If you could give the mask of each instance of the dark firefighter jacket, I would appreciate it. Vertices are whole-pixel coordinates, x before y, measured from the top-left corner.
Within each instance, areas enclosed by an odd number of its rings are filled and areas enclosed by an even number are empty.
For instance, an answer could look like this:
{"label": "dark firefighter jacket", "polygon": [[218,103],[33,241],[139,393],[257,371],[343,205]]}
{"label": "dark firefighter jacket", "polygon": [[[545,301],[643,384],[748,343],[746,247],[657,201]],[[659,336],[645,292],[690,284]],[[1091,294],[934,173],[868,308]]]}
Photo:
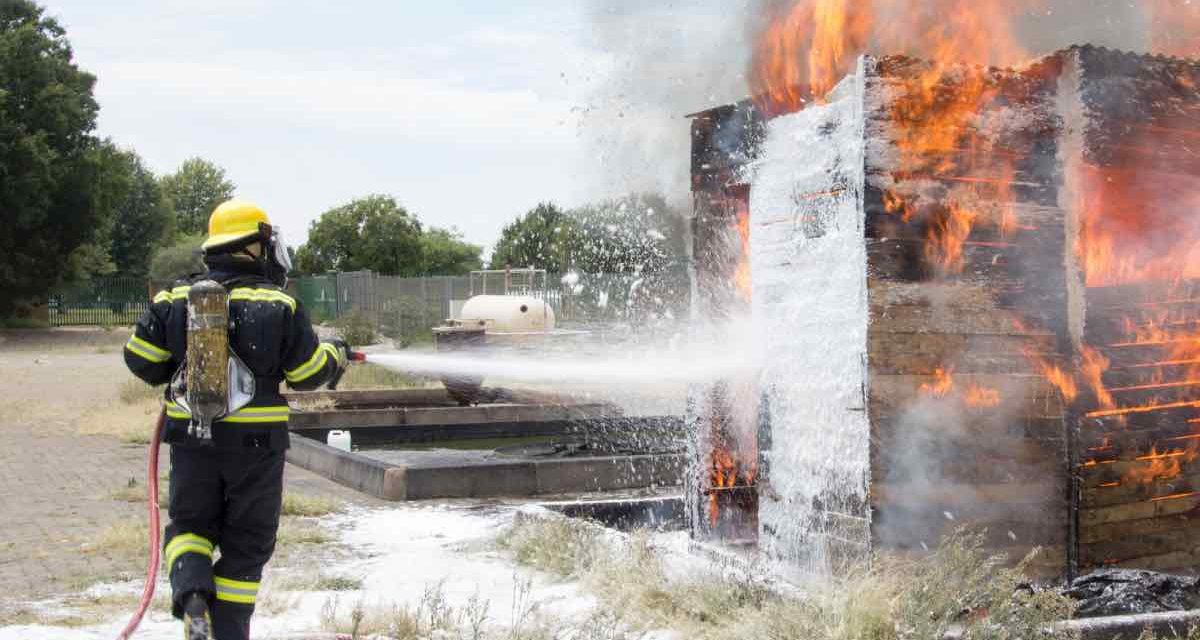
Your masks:
{"label": "dark firefighter jacket", "polygon": [[[300,390],[314,389],[330,379],[341,364],[343,354],[330,343],[320,343],[300,302],[283,292],[263,276],[210,265],[210,273],[180,282],[156,295],[149,310],[142,316],[124,350],[126,364],[135,375],[152,385],[166,384],[184,360],[187,342],[187,294],[191,283],[203,279],[214,279],[229,290],[230,346],[256,377],[255,396],[249,405],[214,423],[213,440],[218,448],[235,449],[254,447],[282,450],[288,447],[287,425],[289,409],[279,390],[280,383],[286,380],[290,387]],[[190,417],[182,407],[168,402],[163,441],[178,444],[195,440],[187,434]]]}

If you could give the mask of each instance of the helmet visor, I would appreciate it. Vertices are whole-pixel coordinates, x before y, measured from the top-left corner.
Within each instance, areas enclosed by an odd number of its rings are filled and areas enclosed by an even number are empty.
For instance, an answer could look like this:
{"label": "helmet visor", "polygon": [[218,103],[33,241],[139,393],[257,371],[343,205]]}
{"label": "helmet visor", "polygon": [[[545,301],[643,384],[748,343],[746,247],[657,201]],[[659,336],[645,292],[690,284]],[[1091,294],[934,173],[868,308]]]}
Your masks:
{"label": "helmet visor", "polygon": [[280,230],[276,229],[272,233],[272,243],[273,259],[276,264],[283,268],[286,273],[292,271],[292,265],[285,241]]}

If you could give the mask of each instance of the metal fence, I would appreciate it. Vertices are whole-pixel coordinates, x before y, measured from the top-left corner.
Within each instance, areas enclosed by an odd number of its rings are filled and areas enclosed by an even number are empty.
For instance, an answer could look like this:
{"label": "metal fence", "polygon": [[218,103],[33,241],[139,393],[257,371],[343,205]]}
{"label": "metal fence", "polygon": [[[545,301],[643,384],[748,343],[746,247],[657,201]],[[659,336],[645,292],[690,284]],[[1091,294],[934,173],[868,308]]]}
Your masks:
{"label": "metal fence", "polygon": [[[294,289],[315,322],[333,321],[352,313],[366,317],[386,332],[401,334],[427,330],[448,318],[457,317],[461,305],[473,294],[482,293],[479,277],[461,276],[400,277],[379,275],[371,272],[355,272],[297,278]],[[522,287],[519,293],[548,301],[561,323],[588,324],[617,321],[639,323],[651,318],[685,317],[690,300],[686,269],[678,269],[654,274],[548,274],[538,286]],[[489,287],[487,293],[502,293],[498,287]]]}
{"label": "metal fence", "polygon": [[151,293],[147,280],[136,278],[98,278],[57,288],[48,298],[49,321],[51,326],[97,325],[103,326],[133,324],[148,307]]}
{"label": "metal fence", "polygon": [[[408,335],[425,332],[449,318],[456,317],[462,304],[473,294],[482,293],[478,275],[472,291],[472,276],[444,276],[410,277],[384,276],[367,271],[299,277],[290,281],[289,292],[302,301],[313,323],[334,322],[352,313],[365,317],[387,334]],[[652,274],[547,274],[537,286],[522,287],[519,293],[548,301],[560,323],[583,325],[603,323],[642,324],[655,318],[684,317],[689,303],[687,271],[681,269]],[[51,326],[132,324],[147,308],[152,294],[171,283],[132,278],[99,278],[57,289],[48,299]],[[489,285],[486,293],[499,293],[503,290]]]}

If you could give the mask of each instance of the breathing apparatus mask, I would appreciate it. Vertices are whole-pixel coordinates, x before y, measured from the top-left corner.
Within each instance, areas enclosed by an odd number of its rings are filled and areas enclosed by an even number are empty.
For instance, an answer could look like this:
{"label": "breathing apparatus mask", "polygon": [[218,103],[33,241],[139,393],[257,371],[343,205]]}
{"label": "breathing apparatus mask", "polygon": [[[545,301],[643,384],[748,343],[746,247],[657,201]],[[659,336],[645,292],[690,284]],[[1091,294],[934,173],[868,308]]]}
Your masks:
{"label": "breathing apparatus mask", "polygon": [[[274,284],[282,288],[287,286],[288,274],[292,267],[292,263],[280,230],[267,223],[259,223],[257,232],[226,244],[205,249],[205,262],[211,267],[222,263],[231,264],[254,262],[258,267],[258,272],[266,277]],[[253,245],[258,245],[259,251],[250,251]]]}
{"label": "breathing apparatus mask", "polygon": [[292,263],[280,230],[268,224],[260,223],[260,233],[263,237],[263,249],[264,275],[278,286],[285,287],[288,281],[287,274],[292,268]]}

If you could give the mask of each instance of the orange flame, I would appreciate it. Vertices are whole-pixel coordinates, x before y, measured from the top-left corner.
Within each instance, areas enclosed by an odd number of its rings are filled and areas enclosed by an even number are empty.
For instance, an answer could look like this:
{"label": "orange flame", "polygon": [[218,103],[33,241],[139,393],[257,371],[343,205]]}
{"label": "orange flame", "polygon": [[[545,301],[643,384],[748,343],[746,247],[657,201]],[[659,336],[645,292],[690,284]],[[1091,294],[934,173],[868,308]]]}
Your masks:
{"label": "orange flame", "polygon": [[926,259],[944,273],[960,273],[964,267],[964,245],[973,227],[977,214],[954,203],[950,203],[944,216],[937,216],[931,223],[927,232],[927,241],[924,248]]}
{"label": "orange flame", "polygon": [[1051,362],[1041,355],[1027,348],[1024,352],[1026,358],[1060,393],[1065,403],[1072,403],[1078,395],[1078,387],[1073,376],[1065,372],[1057,365]]}
{"label": "orange flame", "polygon": [[1023,56],[1013,31],[1013,21],[1022,11],[1041,2],[1022,0],[983,3],[967,0],[796,0],[769,14],[756,38],[749,76],[752,89],[769,115],[801,109],[809,96],[822,97],[855,66],[857,57],[869,50],[918,56],[950,64],[1013,64]]}
{"label": "orange flame", "polygon": [[867,44],[872,28],[873,17],[868,3],[852,0],[810,0],[797,3],[771,17],[756,41],[751,82],[754,93],[762,96],[760,101],[767,113],[780,113],[800,109],[810,95],[823,96],[847,73]]}
{"label": "orange flame", "polygon": [[750,301],[752,289],[751,271],[749,258],[750,246],[750,220],[748,207],[739,207],[736,220],[736,227],[740,242],[740,252],[734,278],[734,283],[737,291],[744,301]]}
{"label": "orange flame", "polygon": [[[937,277],[961,273],[965,266],[964,248],[974,228],[986,221],[1007,238],[1020,226],[1011,207],[1000,206],[995,212],[979,206],[978,200],[1005,203],[1015,172],[1010,165],[1015,160],[978,132],[977,118],[997,94],[984,69],[967,69],[964,65],[1014,64],[1027,56],[1014,34],[1013,20],[1042,0],[1014,0],[1007,2],[978,2],[974,0],[796,0],[769,17],[755,42],[750,81],[761,109],[770,116],[801,109],[811,97],[820,99],[852,68],[858,55],[873,50],[891,54],[909,54],[931,61],[912,76],[895,80],[897,96],[890,104],[894,144],[898,154],[895,189],[884,193],[884,207],[907,223],[920,215],[926,241],[924,257]],[[937,177],[960,185],[936,206],[922,205],[919,198],[900,193],[908,176]]]}
{"label": "orange flame", "polygon": [[1102,381],[1103,373],[1109,369],[1110,361],[1097,350],[1088,346],[1084,345],[1082,349],[1082,361],[1080,365],[1080,374],[1094,394],[1099,407],[1107,409],[1115,406],[1112,395]]}
{"label": "orange flame", "polygon": [[948,371],[941,368],[936,368],[934,375],[934,380],[932,384],[928,383],[922,383],[919,388],[919,393],[936,397],[943,397],[950,393],[954,386],[952,374],[952,370]]}
{"label": "orange flame", "polygon": [[1140,462],[1148,462],[1147,466],[1131,469],[1125,476],[1124,480],[1145,484],[1151,484],[1157,481],[1174,478],[1181,474],[1183,464],[1194,462],[1200,455],[1200,450],[1194,447],[1172,450],[1160,454],[1156,445],[1149,454],[1135,459]]}
{"label": "orange flame", "polygon": [[1152,35],[1152,50],[1157,53],[1186,57],[1200,56],[1200,4],[1192,0],[1150,0]]}
{"label": "orange flame", "polygon": [[980,408],[991,408],[1000,405],[1000,394],[998,390],[973,385],[968,387],[964,400],[969,407]]}
{"label": "orange flame", "polygon": [[[956,385],[951,368],[936,368],[934,374],[934,380],[930,383],[922,383],[917,391],[922,395],[941,398],[956,394]],[[961,400],[966,406],[974,408],[990,408],[998,406],[1002,400],[998,390],[987,388],[971,382],[961,394]]]}
{"label": "orange flame", "polygon": [[[1200,210],[1200,180],[1189,176],[1174,176],[1150,170],[1141,171],[1121,168],[1099,168],[1082,165],[1077,169],[1079,186],[1080,237],[1076,252],[1081,264],[1087,287],[1110,286],[1149,281],[1175,282],[1200,277],[1200,227],[1188,216],[1181,216],[1179,212]],[[1167,143],[1167,139],[1143,131],[1147,144]]]}

